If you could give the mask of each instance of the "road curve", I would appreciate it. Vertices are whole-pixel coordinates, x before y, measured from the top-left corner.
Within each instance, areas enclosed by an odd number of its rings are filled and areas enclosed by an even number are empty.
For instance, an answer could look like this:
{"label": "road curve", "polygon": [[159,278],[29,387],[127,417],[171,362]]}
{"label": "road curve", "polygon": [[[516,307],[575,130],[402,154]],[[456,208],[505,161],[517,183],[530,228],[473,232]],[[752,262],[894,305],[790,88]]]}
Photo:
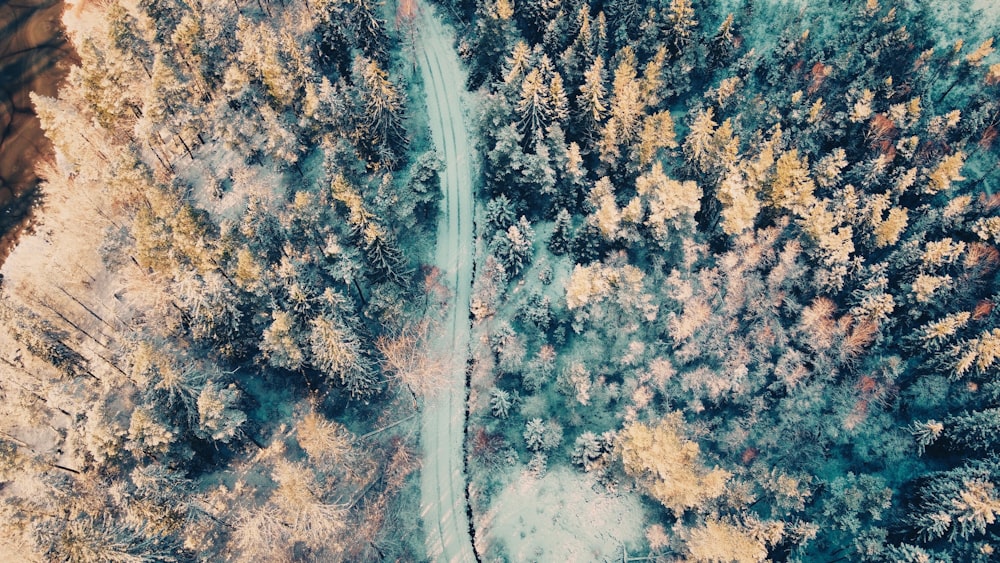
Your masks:
{"label": "road curve", "polygon": [[435,259],[444,279],[454,292],[454,301],[450,304],[436,344],[451,360],[448,381],[444,389],[426,400],[422,417],[421,439],[423,452],[423,464],[421,478],[421,515],[427,535],[426,544],[428,558],[433,561],[464,563],[476,561],[466,508],[466,479],[463,460],[466,390],[465,367],[469,352],[470,331],[469,312],[472,279],[473,215],[470,157],[471,147],[461,108],[460,92],[464,89],[465,79],[453,45],[453,35],[432,12],[432,7],[422,1],[417,20],[418,37],[415,51],[425,88],[430,126],[434,143],[445,164],[441,179],[444,197],[438,227]]}

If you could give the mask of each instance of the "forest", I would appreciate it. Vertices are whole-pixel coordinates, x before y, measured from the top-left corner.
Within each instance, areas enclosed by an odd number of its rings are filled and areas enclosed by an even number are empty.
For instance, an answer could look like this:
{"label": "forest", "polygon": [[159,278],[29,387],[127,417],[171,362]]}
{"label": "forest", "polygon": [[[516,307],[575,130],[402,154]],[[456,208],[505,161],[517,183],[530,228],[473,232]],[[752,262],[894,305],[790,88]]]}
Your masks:
{"label": "forest", "polygon": [[35,95],[32,100],[57,156],[39,165],[45,202],[43,220],[5,263],[0,308],[3,359],[0,472],[4,561],[354,561],[417,558],[401,531],[418,524],[399,496],[419,462],[410,420],[421,389],[423,320],[421,259],[432,245],[440,163],[433,151],[413,152],[427,132],[409,116],[410,85],[388,71],[401,60],[379,5],[361,1],[215,2],[127,1],[68,4],[63,20],[79,58],[56,98]]}
{"label": "forest", "polygon": [[[567,463],[595,476],[599,487],[640,491],[652,507],[634,561],[988,561],[996,558],[1000,433],[998,254],[1000,70],[991,37],[973,23],[978,14],[960,2],[969,19],[949,23],[934,9],[945,2],[877,1],[794,3],[617,0],[597,3],[499,0],[494,3],[453,2],[449,7],[471,38],[458,45],[470,64],[470,88],[483,89],[477,150],[481,156],[482,233],[472,309],[486,348],[476,352],[470,425],[471,478],[482,483],[472,513],[482,511],[506,482],[494,468],[514,462],[536,476]],[[499,545],[490,556],[520,558]]]}
{"label": "forest", "polygon": [[[62,22],[79,58],[55,96],[31,98],[56,155],[39,163],[41,218],[2,266],[0,304],[0,559],[35,561],[417,561],[445,559],[424,541],[440,525],[422,517],[420,417],[449,377],[466,381],[462,482],[476,561],[989,562],[1000,548],[1000,195],[1000,58],[993,49],[1000,16],[978,10],[971,0],[590,0],[455,0],[376,2],[369,0],[83,0],[68,2]],[[435,148],[417,47],[422,35],[413,10],[431,10],[455,29],[455,49],[467,72],[462,101],[474,144],[475,240],[439,241],[444,175],[457,164]],[[447,243],[475,246],[467,369],[438,358],[444,305],[459,293],[435,263],[435,249]],[[581,495],[635,502],[629,517],[605,529],[598,514],[572,532],[599,547],[580,553],[543,536]],[[528,532],[505,531],[506,516],[523,521],[548,503],[558,515]],[[518,503],[510,493],[560,479],[560,492]]]}

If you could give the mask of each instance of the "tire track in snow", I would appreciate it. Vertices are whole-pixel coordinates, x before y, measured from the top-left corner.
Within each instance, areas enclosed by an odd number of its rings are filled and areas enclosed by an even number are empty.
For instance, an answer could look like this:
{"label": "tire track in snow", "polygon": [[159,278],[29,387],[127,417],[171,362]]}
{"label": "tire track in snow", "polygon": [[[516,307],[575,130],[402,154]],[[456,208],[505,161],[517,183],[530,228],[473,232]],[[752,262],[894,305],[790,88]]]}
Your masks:
{"label": "tire track in snow", "polygon": [[427,98],[429,120],[435,145],[445,160],[445,169],[441,177],[444,196],[442,215],[439,219],[436,261],[443,277],[453,283],[454,301],[449,308],[446,322],[435,345],[451,359],[449,381],[437,395],[426,399],[422,420],[422,443],[424,462],[421,477],[421,512],[428,537],[426,541],[428,558],[435,561],[471,562],[476,560],[469,527],[463,457],[466,392],[465,366],[468,355],[470,325],[468,319],[472,275],[471,176],[468,159],[460,156],[468,151],[469,144],[461,110],[459,92],[465,82],[449,35],[425,5],[421,5],[419,15],[421,70]]}
{"label": "tire track in snow", "polygon": [[[423,471],[430,473],[435,480],[438,490],[443,488],[440,473],[434,470],[434,465],[426,461],[426,452],[432,452],[437,450],[436,442],[440,437],[440,429],[436,427],[434,433],[427,433],[427,410],[424,410],[424,426],[421,437],[425,453],[425,462]],[[438,131],[444,131],[437,81],[433,79],[429,85],[425,81],[425,89],[430,88],[426,93],[429,105],[433,98],[438,114]],[[436,517],[436,522],[428,522],[434,514],[430,514],[430,506],[426,506],[428,502],[422,498],[422,514],[426,527],[435,524],[442,542],[446,535],[441,517]],[[447,216],[450,212],[451,191],[448,187],[446,167],[443,189],[444,195],[444,209]],[[443,552],[443,547],[439,548],[433,544],[435,539],[428,537],[428,555],[440,548]],[[425,68],[429,68],[430,64],[425,49],[423,55]],[[426,483],[422,480],[422,491],[426,491],[427,487]],[[447,154],[443,154],[444,158],[447,159]]]}

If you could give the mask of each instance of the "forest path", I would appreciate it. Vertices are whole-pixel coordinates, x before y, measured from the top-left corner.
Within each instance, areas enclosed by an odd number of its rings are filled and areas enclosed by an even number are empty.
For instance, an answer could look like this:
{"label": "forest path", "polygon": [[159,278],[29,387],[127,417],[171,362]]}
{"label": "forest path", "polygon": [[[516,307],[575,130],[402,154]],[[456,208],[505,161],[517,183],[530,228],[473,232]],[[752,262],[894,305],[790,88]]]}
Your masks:
{"label": "forest path", "polygon": [[471,327],[469,317],[473,262],[473,202],[469,136],[463,117],[460,96],[466,82],[453,43],[453,34],[443,26],[428,4],[421,3],[417,21],[418,37],[415,51],[425,88],[429,121],[434,145],[446,162],[441,180],[444,196],[437,234],[436,263],[446,284],[454,290],[453,300],[448,306],[436,345],[449,361],[447,381],[443,388],[425,401],[421,429],[423,457],[421,480],[421,514],[427,534],[427,555],[430,560],[462,563],[475,561],[467,511],[466,482],[463,460],[463,446],[466,409],[466,386],[465,369],[468,356]]}

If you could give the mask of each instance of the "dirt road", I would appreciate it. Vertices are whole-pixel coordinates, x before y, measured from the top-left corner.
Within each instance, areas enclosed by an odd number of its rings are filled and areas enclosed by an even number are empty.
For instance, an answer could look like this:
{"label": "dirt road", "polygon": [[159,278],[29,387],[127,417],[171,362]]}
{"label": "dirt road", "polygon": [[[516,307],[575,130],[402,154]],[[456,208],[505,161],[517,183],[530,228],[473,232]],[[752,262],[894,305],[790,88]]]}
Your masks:
{"label": "dirt road", "polygon": [[444,279],[454,292],[454,301],[447,312],[438,341],[441,350],[452,358],[447,387],[426,401],[422,424],[423,466],[421,480],[421,512],[427,534],[428,557],[433,561],[475,562],[466,508],[466,481],[463,462],[463,448],[466,394],[465,366],[469,350],[470,326],[469,317],[473,256],[472,178],[469,164],[471,149],[467,129],[463,119],[459,94],[466,82],[453,45],[453,35],[433,14],[431,6],[421,2],[417,23],[418,34],[416,54],[425,86],[430,126],[434,143],[446,162],[442,180],[444,195],[438,229],[436,261]]}

